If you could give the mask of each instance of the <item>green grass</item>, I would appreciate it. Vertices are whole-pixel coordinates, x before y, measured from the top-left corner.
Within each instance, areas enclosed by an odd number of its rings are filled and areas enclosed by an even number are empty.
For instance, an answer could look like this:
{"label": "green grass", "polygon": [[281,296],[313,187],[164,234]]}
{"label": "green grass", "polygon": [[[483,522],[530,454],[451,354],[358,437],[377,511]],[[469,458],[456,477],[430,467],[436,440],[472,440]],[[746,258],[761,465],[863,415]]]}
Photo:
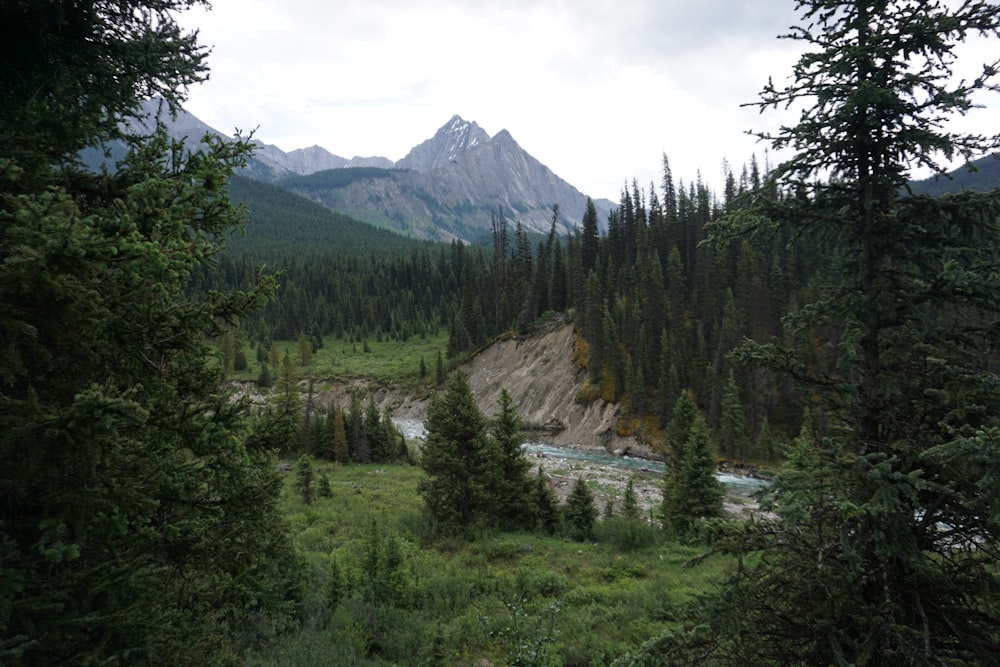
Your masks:
{"label": "green grass", "polygon": [[[419,381],[420,361],[423,357],[427,378],[434,378],[436,360],[439,351],[443,358],[447,352],[448,336],[446,331],[424,337],[412,336],[405,342],[384,337],[381,342],[373,338],[367,340],[367,352],[364,342],[352,342],[345,337],[326,336],[323,340],[323,347],[317,350],[308,364],[302,365],[297,341],[274,341],[281,360],[287,352],[293,363],[298,379],[319,379],[336,383],[362,378],[384,383],[415,383]],[[260,373],[261,363],[257,361],[256,349],[247,345],[244,350],[249,366],[248,370],[231,374],[233,378],[241,380],[256,380]],[[271,377],[276,377],[281,371],[280,361],[278,367],[270,367]]]}
{"label": "green grass", "polygon": [[[248,655],[247,665],[474,665],[484,659],[496,664],[603,665],[670,627],[681,605],[725,576],[733,562],[714,556],[692,567],[688,565],[703,549],[668,543],[659,535],[647,546],[629,551],[605,542],[580,542],[528,533],[485,534],[473,541],[435,536],[422,511],[417,485],[424,472],[412,466],[340,466],[318,463],[331,482],[331,496],[306,505],[296,495],[289,472],[281,500],[297,547],[304,557],[308,583],[302,629]],[[367,574],[374,543],[386,554],[391,541],[399,555],[394,569],[379,560],[378,575]],[[326,593],[333,561],[350,588],[333,603]]]}

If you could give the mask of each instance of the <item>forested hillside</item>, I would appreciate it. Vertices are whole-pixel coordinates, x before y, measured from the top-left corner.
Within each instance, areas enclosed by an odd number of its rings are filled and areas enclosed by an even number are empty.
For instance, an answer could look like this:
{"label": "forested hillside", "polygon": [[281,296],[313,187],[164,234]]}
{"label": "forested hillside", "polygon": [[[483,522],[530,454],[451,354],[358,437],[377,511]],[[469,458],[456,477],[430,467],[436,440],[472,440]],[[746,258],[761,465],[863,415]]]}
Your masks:
{"label": "forested hillside", "polygon": [[[227,254],[231,257],[247,257],[269,262],[286,257],[310,258],[373,254],[388,257],[407,253],[412,249],[430,245],[387,230],[379,229],[328,209],[303,197],[294,195],[283,188],[235,174],[229,183],[229,193],[234,203],[244,206],[249,213],[247,226],[227,240]],[[336,170],[349,175],[353,169]]]}
{"label": "forested hillside", "polygon": [[987,192],[1000,187],[1000,153],[996,153],[969,162],[966,166],[953,170],[945,175],[939,175],[911,183],[912,193],[935,196],[958,193],[966,191]]}

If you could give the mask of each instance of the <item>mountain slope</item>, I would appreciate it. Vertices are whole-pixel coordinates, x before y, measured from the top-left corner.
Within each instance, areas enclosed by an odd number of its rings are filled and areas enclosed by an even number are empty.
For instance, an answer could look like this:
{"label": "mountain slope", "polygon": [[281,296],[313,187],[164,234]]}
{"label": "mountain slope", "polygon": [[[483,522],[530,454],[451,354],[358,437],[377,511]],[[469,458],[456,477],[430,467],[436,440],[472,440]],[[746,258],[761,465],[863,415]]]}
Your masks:
{"label": "mountain slope", "polygon": [[[554,205],[559,205],[559,231],[565,234],[581,223],[588,198],[524,150],[505,129],[491,138],[480,126],[455,115],[431,137],[414,148],[398,163],[379,157],[345,159],[317,146],[286,152],[255,137],[256,152],[240,175],[268,183],[273,183],[337,212],[417,238],[445,241],[458,240],[470,242],[489,234],[495,217],[501,212],[511,224],[520,223],[529,231],[545,234],[550,230]],[[159,100],[148,100],[143,107],[150,121],[136,124],[135,130],[146,132],[159,117],[173,138],[196,142],[207,133],[225,136],[182,109],[172,118]],[[99,151],[88,152],[83,159],[94,167],[110,164]],[[599,221],[603,222],[614,205],[608,200],[596,200]],[[122,155],[112,150],[112,161]],[[350,174],[330,175],[347,170]]]}
{"label": "mountain slope", "polygon": [[408,253],[415,248],[423,246],[424,242],[386,230],[378,229],[303,198],[275,185],[265,183],[237,174],[230,180],[229,193],[234,202],[246,208],[248,221],[245,234],[235,234],[227,242],[227,252],[233,256],[248,256],[257,260],[272,261],[276,258],[292,256],[302,258],[313,256],[363,255],[390,256]]}
{"label": "mountain slope", "polygon": [[[389,171],[368,174],[368,178],[353,177],[347,182],[335,176],[288,177],[276,183],[312,200],[356,218],[418,237],[445,241],[456,239],[471,241],[489,233],[494,217],[501,212],[512,223],[519,222],[529,231],[547,233],[551,225],[554,204],[559,206],[559,232],[566,234],[581,222],[588,198],[520,147],[506,129],[491,137],[476,124],[455,115],[430,138],[413,149]],[[612,206],[610,201],[595,202],[600,220],[605,219]]]}
{"label": "mountain slope", "polygon": [[948,173],[947,177],[943,176],[937,176],[912,183],[911,188],[915,194],[923,194],[938,196],[948,193],[957,193],[965,191],[984,192],[1000,187],[1000,153],[995,153],[971,162],[968,166],[958,168]]}

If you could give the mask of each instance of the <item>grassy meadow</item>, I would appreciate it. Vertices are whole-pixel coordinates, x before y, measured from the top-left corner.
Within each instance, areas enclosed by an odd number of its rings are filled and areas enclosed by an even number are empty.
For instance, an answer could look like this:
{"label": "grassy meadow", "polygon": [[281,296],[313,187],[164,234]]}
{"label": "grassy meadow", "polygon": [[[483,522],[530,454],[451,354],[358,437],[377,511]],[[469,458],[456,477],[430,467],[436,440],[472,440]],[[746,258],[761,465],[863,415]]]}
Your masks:
{"label": "grassy meadow", "polygon": [[[335,384],[363,377],[378,382],[404,384],[417,382],[420,377],[420,364],[423,359],[427,377],[433,378],[438,352],[444,357],[449,342],[446,330],[425,336],[412,336],[405,342],[385,336],[380,340],[373,338],[362,341],[353,341],[346,337],[327,336],[323,338],[323,346],[312,353],[309,362],[303,365],[297,340],[279,340],[274,343],[279,361],[287,353],[292,361],[296,375],[300,378],[314,378]],[[262,362],[257,360],[257,348],[248,344],[243,349],[249,366],[246,370],[229,373],[229,377],[240,380],[256,380],[260,374]],[[273,379],[281,372],[281,364],[268,367]]]}
{"label": "grassy meadow", "polygon": [[302,630],[276,639],[248,654],[248,666],[310,665],[603,665],[668,628],[680,606],[724,577],[733,562],[718,556],[690,565],[704,550],[665,542],[656,528],[641,525],[642,539],[622,540],[614,521],[598,523],[595,541],[584,542],[527,532],[486,534],[472,540],[438,537],[422,511],[417,485],[423,470],[409,465],[339,465],[315,461],[316,488],[329,487],[307,506],[295,485],[296,473],[286,474],[282,503],[297,546],[304,560],[305,593]]}

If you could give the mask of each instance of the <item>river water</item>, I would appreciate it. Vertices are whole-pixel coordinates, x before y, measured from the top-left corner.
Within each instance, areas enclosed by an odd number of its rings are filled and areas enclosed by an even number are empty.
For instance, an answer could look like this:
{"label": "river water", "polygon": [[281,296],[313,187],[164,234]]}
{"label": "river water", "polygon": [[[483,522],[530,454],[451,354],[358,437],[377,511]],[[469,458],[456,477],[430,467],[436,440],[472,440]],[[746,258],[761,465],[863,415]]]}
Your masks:
{"label": "river water", "polygon": [[[562,447],[540,443],[526,442],[523,447],[527,453],[596,464],[625,470],[661,474],[665,474],[665,465],[661,462],[646,459],[624,456],[617,456],[597,451]],[[751,492],[769,484],[766,480],[720,472],[715,475],[723,484],[743,493]],[[423,422],[416,419],[399,419],[394,418],[393,422],[397,429],[408,439],[422,439],[426,433]]]}

